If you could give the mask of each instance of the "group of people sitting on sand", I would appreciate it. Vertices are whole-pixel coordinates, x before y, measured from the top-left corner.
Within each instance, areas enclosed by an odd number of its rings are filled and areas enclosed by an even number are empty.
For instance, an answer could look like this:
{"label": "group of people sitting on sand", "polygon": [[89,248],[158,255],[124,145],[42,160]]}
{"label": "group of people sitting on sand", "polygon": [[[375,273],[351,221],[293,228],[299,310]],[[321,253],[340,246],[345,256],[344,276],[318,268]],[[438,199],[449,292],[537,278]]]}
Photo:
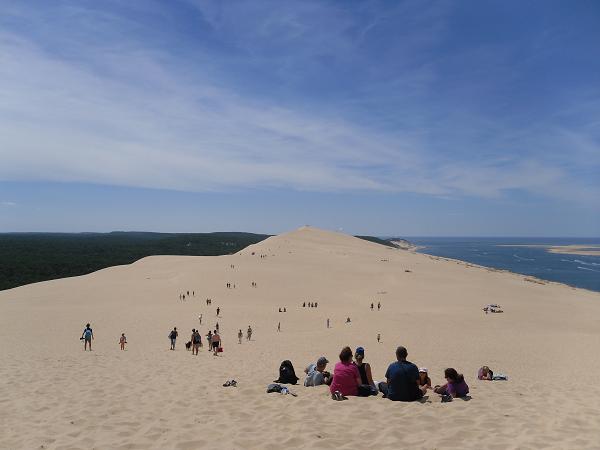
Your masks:
{"label": "group of people sitting on sand", "polygon": [[[357,347],[354,355],[350,347],[344,347],[339,354],[339,361],[335,364],[333,374],[326,370],[328,362],[326,357],[322,356],[305,368],[304,386],[310,387],[328,384],[333,400],[345,400],[349,396],[360,396],[364,397],[376,395],[381,392],[385,398],[395,401],[403,401],[407,402],[421,400],[429,389],[440,395],[443,401],[450,401],[454,398],[466,398],[469,393],[469,387],[466,382],[463,375],[458,373],[455,368],[447,368],[444,372],[445,384],[433,386],[427,368],[419,368],[407,359],[408,353],[405,347],[399,346],[396,351],[396,361],[392,362],[387,369],[385,376],[385,381],[374,381],[370,364],[364,361],[365,357],[365,351],[363,347]],[[297,384],[298,378],[295,374],[292,363],[288,359],[280,365],[280,376],[276,382],[287,384]],[[482,370],[487,368],[483,379],[492,379],[487,377],[491,371],[485,366]]]}

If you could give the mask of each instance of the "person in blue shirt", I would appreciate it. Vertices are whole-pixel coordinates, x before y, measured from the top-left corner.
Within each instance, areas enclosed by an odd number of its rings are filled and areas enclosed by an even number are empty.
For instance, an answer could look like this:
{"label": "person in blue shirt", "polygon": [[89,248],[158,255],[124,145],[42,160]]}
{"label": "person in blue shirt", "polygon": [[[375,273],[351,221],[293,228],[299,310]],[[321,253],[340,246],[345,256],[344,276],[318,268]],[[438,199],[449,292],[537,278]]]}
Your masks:
{"label": "person in blue shirt", "polygon": [[379,383],[379,390],[383,393],[384,397],[394,401],[403,401],[407,402],[414,401],[421,399],[426,391],[419,384],[419,371],[416,365],[406,360],[408,353],[405,347],[399,346],[396,351],[396,355],[397,361],[390,364],[386,372],[386,382]]}

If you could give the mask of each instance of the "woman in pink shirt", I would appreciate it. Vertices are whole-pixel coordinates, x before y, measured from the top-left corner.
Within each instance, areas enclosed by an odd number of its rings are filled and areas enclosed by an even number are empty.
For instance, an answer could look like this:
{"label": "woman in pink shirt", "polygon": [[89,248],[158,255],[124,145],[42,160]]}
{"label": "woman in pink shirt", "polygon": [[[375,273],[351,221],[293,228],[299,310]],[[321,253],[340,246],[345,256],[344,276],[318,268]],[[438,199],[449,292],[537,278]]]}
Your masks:
{"label": "woman in pink shirt", "polygon": [[333,380],[330,387],[330,392],[334,395],[337,391],[343,396],[356,396],[358,393],[358,387],[361,382],[360,374],[357,367],[352,362],[353,354],[350,347],[344,347],[339,355],[340,361],[336,364],[334,369]]}

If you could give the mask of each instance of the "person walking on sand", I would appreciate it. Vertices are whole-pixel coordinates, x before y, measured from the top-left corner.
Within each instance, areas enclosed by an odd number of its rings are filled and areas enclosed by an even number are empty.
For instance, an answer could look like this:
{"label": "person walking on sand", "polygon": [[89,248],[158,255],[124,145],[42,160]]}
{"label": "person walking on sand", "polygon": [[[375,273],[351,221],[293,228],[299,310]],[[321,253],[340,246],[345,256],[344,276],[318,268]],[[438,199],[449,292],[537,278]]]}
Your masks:
{"label": "person walking on sand", "polygon": [[125,350],[125,345],[127,342],[126,338],[124,333],[123,332],[119,340],[121,350]]}
{"label": "person walking on sand", "polygon": [[277,331],[280,332],[281,330],[281,325],[279,321],[278,324]]}
{"label": "person walking on sand", "polygon": [[192,349],[192,354],[198,355],[199,348],[201,345],[201,336],[198,330],[193,329],[192,336],[191,335]]}
{"label": "person walking on sand", "polygon": [[381,337],[379,332],[377,335],[377,342],[380,343],[380,339]]}
{"label": "person walking on sand", "polygon": [[215,326],[217,332],[219,332],[219,323],[217,322]]}
{"label": "person walking on sand", "polygon": [[250,341],[251,339],[252,333],[252,329],[250,325],[249,324],[247,331],[247,341]]}
{"label": "person walking on sand", "polygon": [[87,323],[86,326],[83,331],[81,339],[84,340],[84,351],[86,351],[89,344],[89,350],[92,351],[92,341],[94,338],[92,328],[91,328],[89,323]]}
{"label": "person walking on sand", "polygon": [[239,329],[238,336],[238,343],[241,344],[242,342],[243,334],[241,329]]}
{"label": "person walking on sand", "polygon": [[214,356],[218,356],[218,350],[220,346],[221,342],[220,341],[220,337],[217,331],[218,330],[215,330],[212,336],[212,347]]}
{"label": "person walking on sand", "polygon": [[207,341],[208,345],[208,351],[210,352],[212,349],[212,332],[213,331],[209,330],[206,336]]}
{"label": "person walking on sand", "polygon": [[170,348],[170,350],[175,350],[175,346],[177,337],[178,335],[177,329],[175,326],[174,328],[170,333],[168,337],[169,337],[171,345]]}
{"label": "person walking on sand", "polygon": [[217,317],[219,317],[220,311],[220,307],[217,307],[216,312]]}
{"label": "person walking on sand", "polygon": [[378,312],[381,308],[381,304],[379,301],[377,307],[378,308]]}
{"label": "person walking on sand", "polygon": [[198,318],[199,318],[199,323],[201,326],[202,322],[203,314],[200,314]]}
{"label": "person walking on sand", "polygon": [[330,320],[328,317],[326,323],[327,321],[327,327],[329,330],[330,326]]}
{"label": "person walking on sand", "polygon": [[374,303],[372,302],[370,308],[372,312],[374,309]]}

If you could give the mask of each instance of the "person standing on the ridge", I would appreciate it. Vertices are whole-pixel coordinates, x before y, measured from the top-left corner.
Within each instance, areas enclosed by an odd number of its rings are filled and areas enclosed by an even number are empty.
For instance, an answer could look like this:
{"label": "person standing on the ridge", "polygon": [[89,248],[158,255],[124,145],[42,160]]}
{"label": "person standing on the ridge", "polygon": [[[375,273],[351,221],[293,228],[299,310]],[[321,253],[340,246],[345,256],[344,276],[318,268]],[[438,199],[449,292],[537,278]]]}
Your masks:
{"label": "person standing on the ridge", "polygon": [[81,339],[84,340],[84,351],[86,351],[89,344],[89,350],[92,351],[92,341],[94,338],[93,332],[90,326],[90,323],[87,323],[86,326],[83,331]]}

